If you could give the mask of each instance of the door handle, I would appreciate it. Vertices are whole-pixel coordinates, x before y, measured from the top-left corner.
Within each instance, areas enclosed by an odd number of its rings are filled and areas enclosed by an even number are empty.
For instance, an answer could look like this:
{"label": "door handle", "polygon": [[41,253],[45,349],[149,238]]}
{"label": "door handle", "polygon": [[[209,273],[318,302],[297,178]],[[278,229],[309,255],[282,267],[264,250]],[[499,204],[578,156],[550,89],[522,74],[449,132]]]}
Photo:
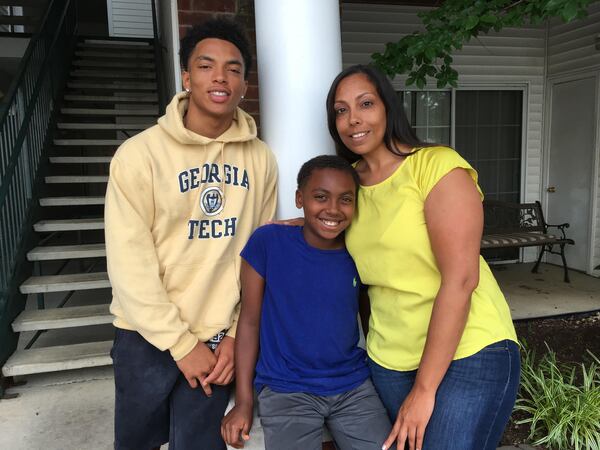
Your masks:
{"label": "door handle", "polygon": [[555,193],[556,191],[556,187],[552,186],[551,186],[546,189],[548,193]]}

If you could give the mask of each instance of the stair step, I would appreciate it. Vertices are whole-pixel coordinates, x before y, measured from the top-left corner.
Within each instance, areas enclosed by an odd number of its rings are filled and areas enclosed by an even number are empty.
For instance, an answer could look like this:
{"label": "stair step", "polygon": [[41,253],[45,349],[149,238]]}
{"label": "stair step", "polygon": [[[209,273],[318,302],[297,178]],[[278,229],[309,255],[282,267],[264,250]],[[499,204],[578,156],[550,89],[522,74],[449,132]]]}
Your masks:
{"label": "stair step", "polygon": [[36,247],[27,253],[27,259],[30,261],[43,261],[69,259],[106,257],[105,243],[101,243],[99,244],[67,245],[65,246],[44,246]]}
{"label": "stair step", "polygon": [[40,19],[39,17],[29,16],[10,16],[0,15],[0,25],[14,25],[33,26],[38,24]]}
{"label": "stair step", "polygon": [[104,102],[115,103],[155,103],[158,101],[158,97],[155,95],[131,96],[124,95],[104,96],[82,95],[68,94],[64,96],[64,100],[73,101]]}
{"label": "stair step", "polygon": [[69,184],[92,183],[108,183],[108,176],[77,175],[72,176],[49,176],[45,177],[45,183],[50,184]]}
{"label": "stair step", "polygon": [[61,146],[117,146],[123,143],[126,139],[54,139],[54,145]]}
{"label": "stair step", "polygon": [[38,232],[74,231],[91,230],[100,230],[104,229],[104,218],[87,218],[85,219],[71,219],[49,220],[43,220],[34,224],[34,230]]}
{"label": "stair step", "polygon": [[92,164],[99,163],[103,164],[110,163],[112,159],[112,156],[76,156],[72,157],[58,156],[56,157],[50,157],[49,159],[51,163],[56,164]]}
{"label": "stair step", "polygon": [[154,60],[154,54],[146,53],[135,54],[127,53],[104,52],[100,51],[88,50],[79,50],[74,53],[78,57],[85,58],[89,57],[94,58],[104,58],[125,59],[133,60],[137,59],[144,60]]}
{"label": "stair step", "polygon": [[92,43],[78,43],[77,46],[78,49],[93,50],[106,50],[111,52],[118,51],[125,51],[131,54],[154,54],[154,49],[150,46],[138,46],[115,44],[111,45]]}
{"label": "stair step", "polygon": [[107,272],[93,272],[91,273],[83,273],[63,275],[37,276],[33,276],[27,279],[20,287],[20,293],[27,294],[46,293],[55,292],[74,291],[95,289],[110,288],[110,283],[108,277]]}
{"label": "stair step", "polygon": [[60,206],[72,206],[95,205],[104,205],[105,201],[105,197],[97,196],[92,197],[84,196],[77,197],[54,197],[40,198],[40,205],[45,207]]}
{"label": "stair step", "polygon": [[39,1],[41,0],[0,0],[0,6],[34,7],[35,8],[45,8],[48,2],[45,0]]}
{"label": "stair step", "polygon": [[39,310],[30,310],[24,311],[12,322],[12,327],[15,332],[21,332],[42,330],[59,329],[83,326],[106,324],[112,322],[113,316],[109,313],[109,304],[101,304],[99,305],[94,305],[74,307],[56,308]]}
{"label": "stair step", "polygon": [[111,48],[115,46],[125,46],[129,48],[133,47],[136,48],[153,48],[153,45],[146,41],[121,40],[119,39],[99,39],[89,38],[82,41],[78,42],[78,45],[86,46],[93,45],[100,45]]}
{"label": "stair step", "polygon": [[154,79],[157,77],[154,73],[131,71],[117,71],[113,70],[111,71],[95,70],[81,69],[77,69],[70,72],[70,77],[102,78],[119,79],[123,78],[148,79]]}
{"label": "stair step", "polygon": [[132,123],[134,124],[119,123],[115,124],[111,123],[58,123],[57,126],[60,129],[79,129],[90,130],[94,129],[115,130],[143,130],[152,126],[156,123]]}
{"label": "stair step", "polygon": [[100,366],[111,365],[112,361],[109,354],[112,346],[112,341],[97,342],[60,346],[48,347],[17,351],[11,356],[2,368],[3,375],[7,377],[31,374]]}
{"label": "stair step", "polygon": [[104,68],[109,67],[115,68],[136,69],[155,69],[155,63],[145,62],[135,62],[107,61],[99,61],[91,59],[86,59],[84,60],[75,60],[73,64],[78,67],[100,67]]}
{"label": "stair step", "polygon": [[131,109],[127,110],[123,109],[115,109],[93,108],[61,108],[61,114],[84,115],[95,115],[102,116],[100,115],[119,116],[156,116],[158,112],[157,108],[147,109]]}
{"label": "stair step", "polygon": [[67,82],[67,88],[82,89],[89,89],[116,90],[156,90],[157,88],[156,83],[150,82],[132,82],[121,81],[101,83],[97,83],[80,81]]}

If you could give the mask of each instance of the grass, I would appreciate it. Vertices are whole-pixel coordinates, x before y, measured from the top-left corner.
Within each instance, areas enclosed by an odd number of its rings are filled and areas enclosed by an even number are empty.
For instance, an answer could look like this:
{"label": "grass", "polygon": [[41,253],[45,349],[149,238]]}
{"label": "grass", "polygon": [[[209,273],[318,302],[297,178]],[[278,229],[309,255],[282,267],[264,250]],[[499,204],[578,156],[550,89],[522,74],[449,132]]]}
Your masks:
{"label": "grass", "polygon": [[537,361],[534,353],[525,347],[522,360],[521,389],[515,409],[525,414],[526,418],[518,421],[519,424],[529,424],[530,429],[529,439],[534,440],[533,445],[543,445],[551,449],[560,450],[600,450],[600,359],[590,352],[591,363],[578,366],[562,364],[557,362],[555,353],[546,344],[548,351]]}

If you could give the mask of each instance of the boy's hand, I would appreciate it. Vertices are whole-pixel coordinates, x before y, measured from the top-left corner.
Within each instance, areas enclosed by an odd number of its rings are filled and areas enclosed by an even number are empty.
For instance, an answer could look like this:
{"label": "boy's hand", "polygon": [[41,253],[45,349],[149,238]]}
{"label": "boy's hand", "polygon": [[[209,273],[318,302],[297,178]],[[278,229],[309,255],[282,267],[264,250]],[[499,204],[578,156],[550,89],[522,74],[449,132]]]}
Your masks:
{"label": "boy's hand", "polygon": [[204,380],[203,384],[210,385],[208,384],[227,385],[232,381],[234,374],[234,347],[235,339],[226,335],[216,348],[214,354],[217,359],[216,364],[211,372]]}
{"label": "boy's hand", "polygon": [[251,428],[253,419],[253,403],[241,403],[243,404],[238,404],[223,418],[221,428],[221,433],[224,440],[227,444],[235,448],[243,448],[246,440],[247,442],[250,438],[249,432]]}
{"label": "boy's hand", "polygon": [[198,342],[191,352],[175,363],[183,374],[188,382],[191,388],[197,388],[199,383],[207,396],[212,396],[211,385],[205,382],[206,377],[212,372],[217,362],[217,358],[204,343]]}

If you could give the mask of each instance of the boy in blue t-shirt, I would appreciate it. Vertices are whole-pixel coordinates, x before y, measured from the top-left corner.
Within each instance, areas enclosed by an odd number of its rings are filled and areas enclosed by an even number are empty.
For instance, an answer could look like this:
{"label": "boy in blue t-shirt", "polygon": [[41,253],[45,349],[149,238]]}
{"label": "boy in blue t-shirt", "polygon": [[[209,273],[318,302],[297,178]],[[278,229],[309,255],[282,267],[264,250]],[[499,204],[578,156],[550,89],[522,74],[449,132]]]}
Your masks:
{"label": "boy in blue t-shirt", "polygon": [[297,207],[304,210],[304,226],[266,225],[256,230],[241,253],[242,303],[235,346],[236,386],[236,405],[223,420],[221,430],[224,440],[233,447],[242,448],[251,428],[254,396],[252,380],[258,394],[258,411],[264,432],[266,450],[321,450],[323,423],[327,425],[340,449],[380,449],[391,428],[386,412],[370,380],[365,351],[358,347],[359,333],[357,318],[358,309],[359,277],[354,263],[345,247],[343,231],[350,225],[355,208],[358,177],[353,168],[341,157],[324,155],[312,159],[303,165],[298,175]]}

